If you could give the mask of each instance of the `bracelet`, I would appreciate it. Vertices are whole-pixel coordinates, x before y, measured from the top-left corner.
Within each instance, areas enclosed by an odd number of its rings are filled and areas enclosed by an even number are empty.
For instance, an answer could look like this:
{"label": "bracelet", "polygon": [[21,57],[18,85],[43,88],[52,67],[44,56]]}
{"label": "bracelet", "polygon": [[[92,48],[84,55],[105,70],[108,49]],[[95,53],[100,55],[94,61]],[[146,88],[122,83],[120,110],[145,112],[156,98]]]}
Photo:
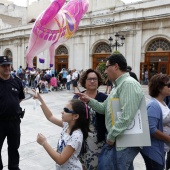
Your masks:
{"label": "bracelet", "polygon": [[47,141],[46,139],[41,145],[44,146],[44,145]]}

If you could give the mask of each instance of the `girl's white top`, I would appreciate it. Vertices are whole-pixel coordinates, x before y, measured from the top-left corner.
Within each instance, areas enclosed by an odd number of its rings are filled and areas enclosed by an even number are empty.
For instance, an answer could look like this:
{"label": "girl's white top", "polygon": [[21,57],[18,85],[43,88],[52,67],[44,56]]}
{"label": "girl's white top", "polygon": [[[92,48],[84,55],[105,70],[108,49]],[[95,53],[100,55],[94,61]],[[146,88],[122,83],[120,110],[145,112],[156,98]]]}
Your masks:
{"label": "girl's white top", "polygon": [[[164,105],[157,100],[157,102],[158,102],[160,106],[162,111],[163,121],[163,132],[169,136],[170,136],[170,110],[166,104]],[[164,151],[167,152],[170,150],[170,143],[167,143],[167,141],[164,145]]]}
{"label": "girl's white top", "polygon": [[58,142],[57,148],[57,152],[61,153],[66,146],[68,145],[75,149],[75,151],[71,157],[62,165],[61,166],[57,164],[56,166],[56,170],[82,170],[82,165],[79,160],[78,157],[78,156],[80,153],[82,145],[83,139],[83,134],[81,130],[80,129],[73,131],[72,135],[70,136],[66,131],[68,128],[68,123],[64,122],[63,123],[63,129],[60,135],[60,138]]}

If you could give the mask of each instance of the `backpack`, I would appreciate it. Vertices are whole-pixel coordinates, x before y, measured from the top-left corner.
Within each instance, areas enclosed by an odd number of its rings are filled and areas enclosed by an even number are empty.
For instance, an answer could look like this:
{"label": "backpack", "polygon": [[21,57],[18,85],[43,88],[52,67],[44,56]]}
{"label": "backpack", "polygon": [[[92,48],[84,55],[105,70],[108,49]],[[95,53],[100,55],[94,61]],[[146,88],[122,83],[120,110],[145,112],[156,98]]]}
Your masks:
{"label": "backpack", "polygon": [[44,89],[45,87],[45,83],[41,83],[41,89]]}

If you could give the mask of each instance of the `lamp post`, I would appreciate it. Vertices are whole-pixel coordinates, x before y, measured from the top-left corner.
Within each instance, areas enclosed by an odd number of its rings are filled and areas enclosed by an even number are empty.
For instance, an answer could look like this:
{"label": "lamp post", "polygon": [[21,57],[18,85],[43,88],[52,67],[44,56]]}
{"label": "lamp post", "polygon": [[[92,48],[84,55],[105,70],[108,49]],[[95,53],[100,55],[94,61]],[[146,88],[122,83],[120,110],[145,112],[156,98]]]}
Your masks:
{"label": "lamp post", "polygon": [[[115,36],[115,43],[112,43],[113,39],[111,36],[109,39],[108,39],[110,43],[110,48],[115,47],[116,47],[116,52],[118,48],[118,47],[123,46],[125,39],[124,35],[119,35],[119,33],[116,33]],[[120,38],[121,42],[121,43],[118,42]],[[111,49],[111,51],[112,51],[112,50]]]}

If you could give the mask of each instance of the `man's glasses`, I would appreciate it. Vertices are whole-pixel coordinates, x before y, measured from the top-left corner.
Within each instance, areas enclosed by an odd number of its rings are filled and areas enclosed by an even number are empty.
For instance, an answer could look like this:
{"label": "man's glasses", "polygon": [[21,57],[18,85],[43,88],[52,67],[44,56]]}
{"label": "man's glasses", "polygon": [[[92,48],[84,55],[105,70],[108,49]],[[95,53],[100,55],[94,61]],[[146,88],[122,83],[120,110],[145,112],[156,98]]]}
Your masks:
{"label": "man's glasses", "polygon": [[170,88],[170,83],[163,85],[166,86],[169,88]]}
{"label": "man's glasses", "polygon": [[65,108],[63,109],[64,111],[65,112],[67,113],[78,114],[73,111],[68,109],[69,108]]}
{"label": "man's glasses", "polygon": [[115,65],[113,64],[109,64],[111,65],[107,65],[106,64],[105,69],[108,69],[108,67]]}
{"label": "man's glasses", "polygon": [[93,81],[91,80],[96,81],[99,79],[97,78],[88,78],[85,80],[89,81]]}

